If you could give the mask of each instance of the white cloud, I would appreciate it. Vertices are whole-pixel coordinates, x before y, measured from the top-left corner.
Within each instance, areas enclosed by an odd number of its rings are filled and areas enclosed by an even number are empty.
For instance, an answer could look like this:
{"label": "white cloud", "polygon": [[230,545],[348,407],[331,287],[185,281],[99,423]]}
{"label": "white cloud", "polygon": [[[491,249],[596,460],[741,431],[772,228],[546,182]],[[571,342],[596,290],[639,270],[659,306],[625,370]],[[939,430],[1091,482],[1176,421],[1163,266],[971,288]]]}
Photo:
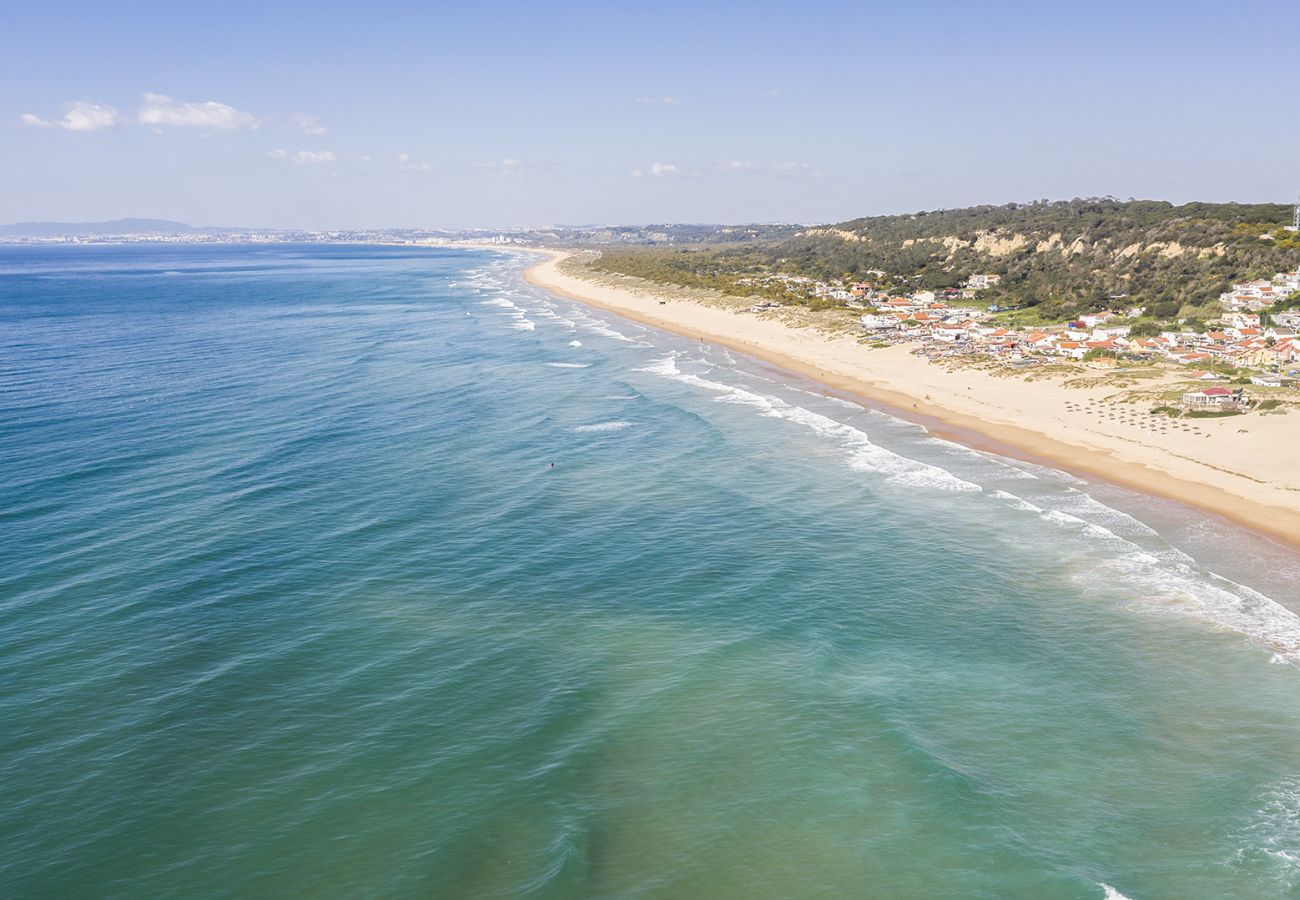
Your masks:
{"label": "white cloud", "polygon": [[114,107],[83,101],[75,101],[65,105],[65,114],[61,119],[54,121],[46,120],[34,114],[24,113],[20,117],[23,124],[38,127],[55,127],[75,131],[93,131],[116,126],[123,123],[123,118]]}
{"label": "white cloud", "polygon": [[523,173],[523,165],[519,159],[513,158],[506,158],[502,160],[478,164],[477,168],[485,170],[500,178],[516,177]]}
{"label": "white cloud", "polygon": [[666,177],[677,176],[683,174],[679,167],[673,164],[664,164],[659,162],[655,162],[646,170],[638,168],[630,171],[628,176],[636,178],[648,177]]}
{"label": "white cloud", "polygon": [[327,150],[321,151],[316,151],[300,150],[293,156],[293,162],[300,164],[311,164],[333,162],[337,160],[336,154],[332,151]]}
{"label": "white cloud", "polygon": [[327,129],[320,124],[318,119],[304,113],[296,113],[291,117],[291,121],[305,134],[311,136],[322,136],[327,133]]}
{"label": "white cloud", "polygon": [[432,167],[430,163],[426,162],[417,162],[413,161],[409,153],[404,152],[398,154],[396,158],[399,170],[425,172],[431,171]]}
{"label": "white cloud", "polygon": [[639,104],[649,104],[672,105],[677,103],[677,98],[673,96],[650,96],[644,95],[637,98],[636,101]]}
{"label": "white cloud", "polygon": [[260,124],[258,119],[250,113],[240,111],[226,104],[214,101],[196,102],[177,101],[168,96],[154,93],[144,93],[143,105],[136,118],[142,124],[159,126],[198,127],[226,130],[242,128],[257,128]]}
{"label": "white cloud", "polygon": [[307,165],[325,163],[331,163],[337,161],[337,155],[332,151],[317,151],[301,150],[291,154],[283,149],[275,149],[267,152],[269,158],[288,161],[298,165]]}
{"label": "white cloud", "polygon": [[706,177],[711,174],[731,175],[764,174],[791,176],[824,177],[824,173],[805,162],[756,163],[742,160],[725,160],[718,163],[683,166],[655,162],[647,168],[637,168],[629,171],[628,175],[634,178],[651,177],[688,177],[693,178]]}
{"label": "white cloud", "polygon": [[634,169],[629,173],[631,177],[642,177],[647,175],[651,177],[667,177],[678,176],[682,173],[678,166],[671,164],[665,164],[658,162],[653,162],[648,170]]}
{"label": "white cloud", "polygon": [[822,177],[823,173],[815,169],[811,164],[804,162],[781,162],[766,164],[757,164],[748,162],[732,160],[716,164],[713,168],[716,172],[727,173],[766,172],[782,175],[807,175],[813,177]]}

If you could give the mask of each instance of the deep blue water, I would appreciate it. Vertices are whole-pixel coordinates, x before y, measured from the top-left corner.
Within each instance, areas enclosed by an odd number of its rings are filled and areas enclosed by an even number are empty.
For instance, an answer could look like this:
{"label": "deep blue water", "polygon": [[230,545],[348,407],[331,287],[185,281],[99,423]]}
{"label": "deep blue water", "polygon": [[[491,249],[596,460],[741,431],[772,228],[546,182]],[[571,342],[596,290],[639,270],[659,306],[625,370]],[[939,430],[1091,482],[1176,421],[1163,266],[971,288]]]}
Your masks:
{"label": "deep blue water", "polygon": [[882,896],[1043,897],[1272,897],[1300,895],[1300,571],[1294,556],[1174,505],[932,439],[916,426],[846,403],[732,355],[592,312],[523,284],[521,256],[392,246],[0,247],[0,896],[9,897],[697,897]]}

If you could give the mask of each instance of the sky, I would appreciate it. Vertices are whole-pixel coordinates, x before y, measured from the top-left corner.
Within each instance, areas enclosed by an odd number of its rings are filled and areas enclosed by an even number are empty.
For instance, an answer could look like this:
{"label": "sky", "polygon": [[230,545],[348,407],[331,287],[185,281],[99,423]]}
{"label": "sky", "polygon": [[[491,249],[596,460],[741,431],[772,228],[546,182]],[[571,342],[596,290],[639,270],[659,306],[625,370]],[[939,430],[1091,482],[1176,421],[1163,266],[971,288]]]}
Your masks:
{"label": "sky", "polygon": [[1075,196],[1292,203],[1300,189],[1300,93],[1294,74],[1300,2],[934,2],[869,2],[445,3],[123,2],[5,4],[0,13],[0,221],[92,221],[130,216],[168,218],[200,225],[301,228],[534,226],[552,224],[831,222],[868,215]]}

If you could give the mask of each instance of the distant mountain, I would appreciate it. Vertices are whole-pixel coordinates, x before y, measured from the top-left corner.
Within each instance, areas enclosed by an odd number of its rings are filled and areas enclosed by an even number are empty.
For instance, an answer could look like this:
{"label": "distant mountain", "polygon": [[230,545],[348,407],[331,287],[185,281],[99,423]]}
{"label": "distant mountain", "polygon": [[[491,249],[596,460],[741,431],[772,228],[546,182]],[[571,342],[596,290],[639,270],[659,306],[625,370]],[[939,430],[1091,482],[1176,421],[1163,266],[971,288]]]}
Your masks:
{"label": "distant mountain", "polygon": [[107,221],[75,223],[57,222],[26,222],[0,226],[0,236],[9,237],[49,238],[67,236],[102,236],[136,234],[186,234],[220,232],[229,229],[199,228],[183,223],[160,219],[124,218]]}

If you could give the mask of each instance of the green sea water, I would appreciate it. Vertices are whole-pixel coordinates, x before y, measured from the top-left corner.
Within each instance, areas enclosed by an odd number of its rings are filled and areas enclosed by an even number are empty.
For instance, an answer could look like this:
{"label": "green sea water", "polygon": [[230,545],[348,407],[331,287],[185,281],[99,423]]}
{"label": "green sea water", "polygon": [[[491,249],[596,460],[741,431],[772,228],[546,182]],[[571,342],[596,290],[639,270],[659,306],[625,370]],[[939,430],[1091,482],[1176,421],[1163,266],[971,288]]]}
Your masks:
{"label": "green sea water", "polygon": [[1300,897],[1300,565],[1292,554],[1174,505],[937,441],[910,424],[852,405],[721,351],[615,320],[523,285],[513,254],[402,247],[0,247],[0,897],[805,897]]}

